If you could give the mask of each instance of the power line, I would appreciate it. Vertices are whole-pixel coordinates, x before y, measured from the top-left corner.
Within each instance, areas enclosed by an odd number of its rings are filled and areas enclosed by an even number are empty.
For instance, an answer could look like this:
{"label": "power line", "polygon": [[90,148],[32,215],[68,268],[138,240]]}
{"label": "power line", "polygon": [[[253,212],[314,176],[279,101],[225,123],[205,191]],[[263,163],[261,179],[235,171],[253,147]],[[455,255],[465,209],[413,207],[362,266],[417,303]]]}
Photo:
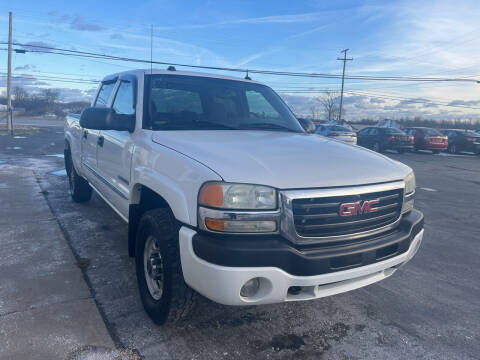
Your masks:
{"label": "power line", "polygon": [[[248,69],[198,65],[158,61],[152,61],[144,59],[122,57],[99,53],[73,50],[46,46],[41,46],[18,43],[13,44],[19,46],[28,52],[34,52],[56,54],[68,56],[72,56],[96,58],[141,63],[153,63],[159,65],[171,65],[183,67],[235,72],[264,74],[269,75],[317,78],[328,78],[341,79],[343,75],[322,73],[294,72],[274,70]],[[386,81],[423,81],[427,82],[431,81],[438,82],[463,82],[480,83],[480,81],[475,79],[455,78],[418,77],[394,76],[377,76],[355,75],[347,75],[345,79],[356,79]],[[41,49],[45,49],[44,51],[31,49]]]}

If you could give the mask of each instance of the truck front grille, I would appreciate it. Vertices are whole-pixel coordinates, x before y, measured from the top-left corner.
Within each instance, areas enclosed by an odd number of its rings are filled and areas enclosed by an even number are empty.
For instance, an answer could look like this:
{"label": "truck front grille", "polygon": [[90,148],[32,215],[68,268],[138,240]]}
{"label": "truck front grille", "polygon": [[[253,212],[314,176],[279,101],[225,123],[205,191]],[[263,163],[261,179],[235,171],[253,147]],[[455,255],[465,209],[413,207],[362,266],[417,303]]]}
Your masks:
{"label": "truck front grille", "polygon": [[[365,193],[356,195],[321,197],[293,199],[292,204],[292,209],[295,228],[298,235],[304,237],[328,237],[353,234],[378,229],[392,224],[400,217],[403,203],[403,189],[392,189],[394,190]],[[346,216],[340,216],[340,208],[342,204],[359,202],[360,207],[365,201],[380,200],[374,207],[378,209],[374,212],[360,214],[359,210],[357,214]]]}

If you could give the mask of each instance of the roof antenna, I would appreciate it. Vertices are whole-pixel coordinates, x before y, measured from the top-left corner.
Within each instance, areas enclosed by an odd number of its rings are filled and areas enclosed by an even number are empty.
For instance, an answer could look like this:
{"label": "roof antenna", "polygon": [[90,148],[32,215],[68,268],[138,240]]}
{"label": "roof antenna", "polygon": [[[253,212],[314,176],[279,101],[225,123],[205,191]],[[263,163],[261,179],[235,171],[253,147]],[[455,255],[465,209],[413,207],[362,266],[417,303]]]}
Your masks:
{"label": "roof antenna", "polygon": [[249,76],[249,72],[250,71],[246,70],[246,74],[245,79],[247,80],[251,80],[251,78]]}
{"label": "roof antenna", "polygon": [[150,56],[150,67],[151,73],[152,75],[153,69],[153,37],[153,24],[151,24],[151,34],[150,49],[151,47]]}

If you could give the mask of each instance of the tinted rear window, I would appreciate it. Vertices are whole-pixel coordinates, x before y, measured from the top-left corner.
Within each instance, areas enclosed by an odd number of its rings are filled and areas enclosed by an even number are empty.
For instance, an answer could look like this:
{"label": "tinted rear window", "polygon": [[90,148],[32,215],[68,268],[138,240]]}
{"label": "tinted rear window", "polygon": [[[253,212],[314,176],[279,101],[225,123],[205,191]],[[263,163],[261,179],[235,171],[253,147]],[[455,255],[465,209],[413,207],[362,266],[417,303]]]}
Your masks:
{"label": "tinted rear window", "polygon": [[397,134],[402,135],[400,134],[405,134],[404,132],[398,129],[394,128],[387,128],[384,130],[385,134],[390,135]]}
{"label": "tinted rear window", "polygon": [[353,131],[348,128],[343,126],[336,125],[326,127],[330,130],[335,131],[349,132],[351,132]]}
{"label": "tinted rear window", "polygon": [[426,128],[428,129],[422,129],[425,134],[428,135],[442,135],[438,130],[434,129]]}

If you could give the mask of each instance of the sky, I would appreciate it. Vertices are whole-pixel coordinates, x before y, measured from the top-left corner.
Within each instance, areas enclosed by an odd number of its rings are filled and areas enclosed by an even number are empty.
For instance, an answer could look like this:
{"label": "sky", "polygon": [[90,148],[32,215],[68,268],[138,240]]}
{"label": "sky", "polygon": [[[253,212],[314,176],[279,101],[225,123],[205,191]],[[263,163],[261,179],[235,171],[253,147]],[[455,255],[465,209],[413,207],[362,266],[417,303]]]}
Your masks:
{"label": "sky", "polygon": [[[3,0],[0,6],[0,49],[5,49],[8,36],[8,12],[13,11],[13,41],[22,44],[53,47],[150,60],[150,33],[153,26],[153,60],[166,62],[227,67],[341,74],[342,62],[337,60],[342,49],[349,48],[348,55],[354,59],[346,64],[346,75],[407,76],[480,79],[480,4],[478,0],[434,1],[358,1],[354,0],[258,1],[168,1],[164,0],[144,1],[55,1]],[[348,120],[413,117],[437,119],[480,119],[480,84],[454,82],[442,83],[351,80],[345,80],[344,118]],[[24,79],[16,79],[13,85],[23,85],[31,93],[47,87],[60,89],[64,101],[91,99],[97,86],[94,82],[111,73],[149,66],[136,63],[28,52],[13,55],[13,72]],[[250,74],[253,79],[269,85],[280,94],[298,115],[321,114],[318,98],[326,91],[340,91],[341,80]],[[7,51],[0,50],[0,92],[4,91],[6,82]],[[227,73],[234,76],[245,76],[240,73]]]}

